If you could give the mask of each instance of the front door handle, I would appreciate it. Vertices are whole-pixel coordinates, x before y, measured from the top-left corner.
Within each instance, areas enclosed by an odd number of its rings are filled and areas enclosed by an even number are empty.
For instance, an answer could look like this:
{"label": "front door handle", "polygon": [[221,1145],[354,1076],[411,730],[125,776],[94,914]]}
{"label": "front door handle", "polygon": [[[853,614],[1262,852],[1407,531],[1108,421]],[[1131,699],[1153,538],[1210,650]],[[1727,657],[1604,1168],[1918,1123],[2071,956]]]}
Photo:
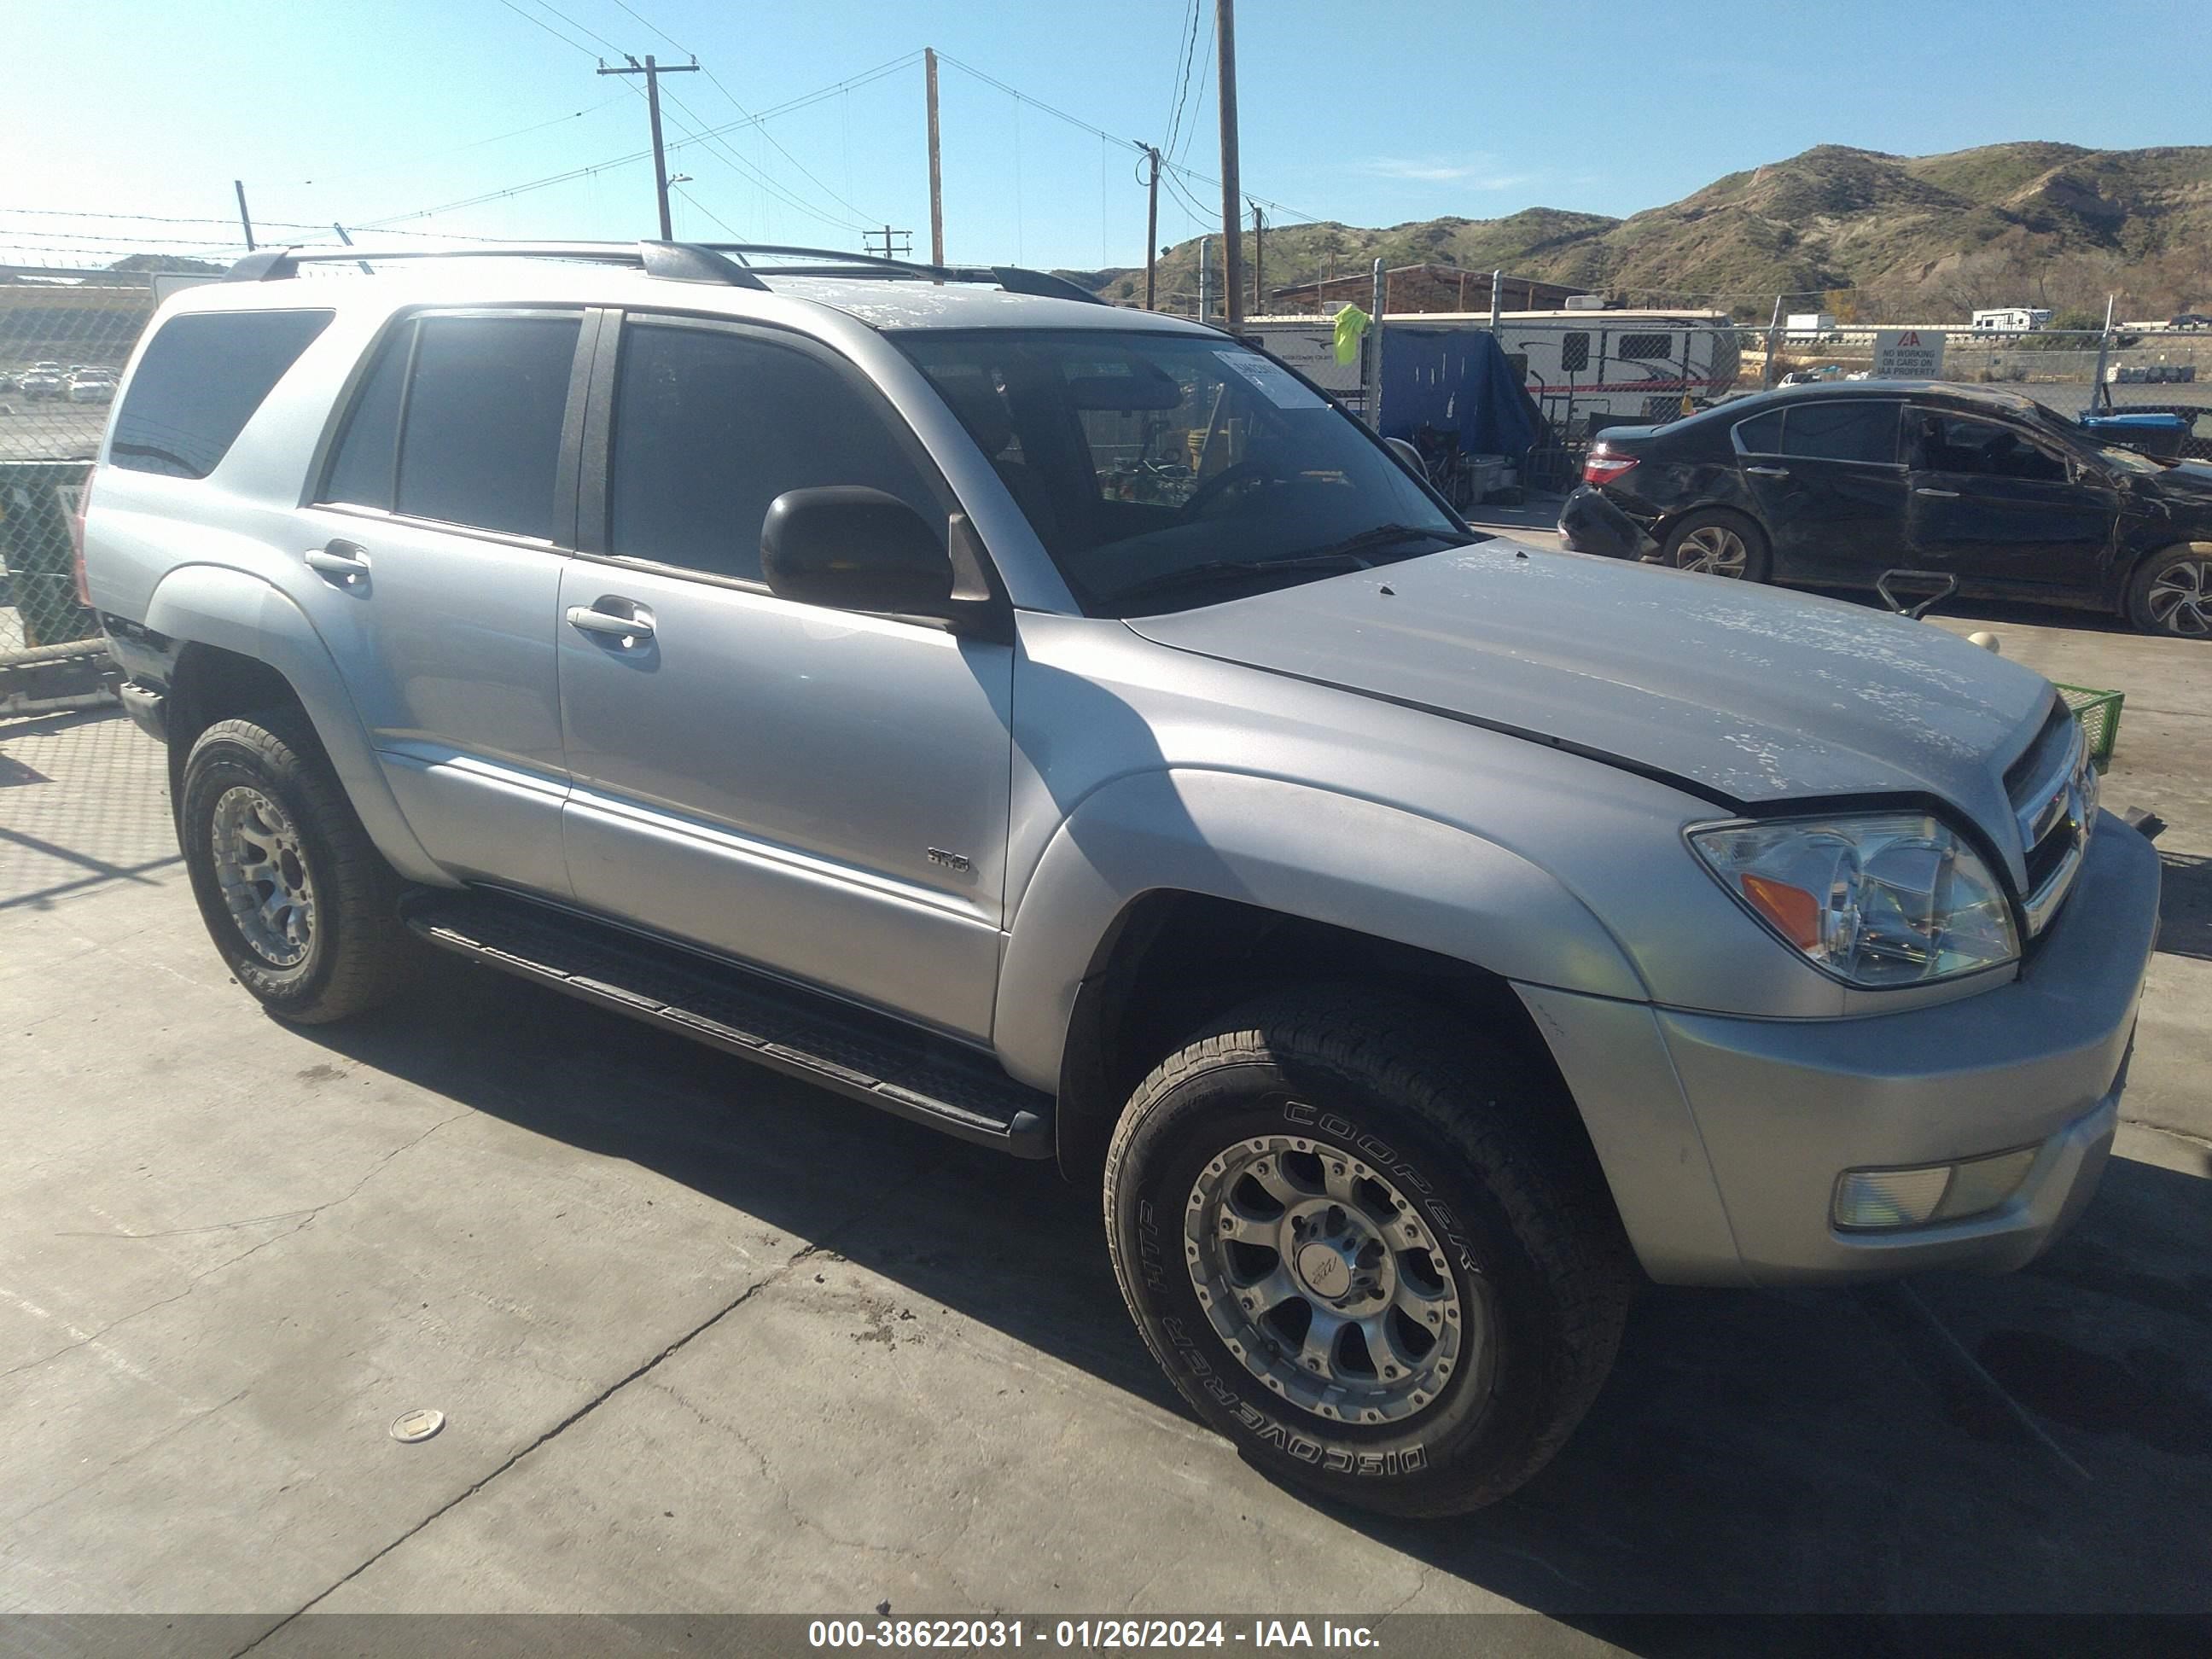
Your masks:
{"label": "front door handle", "polygon": [[364,550],[348,541],[333,539],[323,548],[307,550],[304,556],[306,565],[340,587],[356,587],[367,581],[371,568]]}
{"label": "front door handle", "polygon": [[1920,496],[1948,499],[1960,499],[1960,491],[1925,487],[1916,487],[1914,493]]}
{"label": "front door handle", "polygon": [[[633,615],[626,617],[592,606],[570,606],[566,612],[566,621],[579,630],[611,639],[625,647],[641,645],[653,639],[654,632],[651,614],[641,606],[632,605]],[[628,601],[601,601],[605,603],[624,603]]]}
{"label": "front door handle", "polygon": [[1787,468],[1766,466],[1746,466],[1744,471],[1757,476],[1774,477],[1787,477],[1789,474]]}

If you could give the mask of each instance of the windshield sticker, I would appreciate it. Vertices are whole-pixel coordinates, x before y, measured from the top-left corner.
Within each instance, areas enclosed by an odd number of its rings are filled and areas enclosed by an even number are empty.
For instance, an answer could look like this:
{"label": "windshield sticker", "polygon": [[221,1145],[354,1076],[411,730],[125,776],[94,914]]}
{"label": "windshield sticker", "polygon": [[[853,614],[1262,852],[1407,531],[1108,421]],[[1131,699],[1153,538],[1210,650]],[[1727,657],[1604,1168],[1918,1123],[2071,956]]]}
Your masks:
{"label": "windshield sticker", "polygon": [[1291,375],[1279,364],[1254,351],[1219,349],[1213,355],[1248,382],[1276,407],[1285,409],[1318,409],[1327,407],[1324,400]]}

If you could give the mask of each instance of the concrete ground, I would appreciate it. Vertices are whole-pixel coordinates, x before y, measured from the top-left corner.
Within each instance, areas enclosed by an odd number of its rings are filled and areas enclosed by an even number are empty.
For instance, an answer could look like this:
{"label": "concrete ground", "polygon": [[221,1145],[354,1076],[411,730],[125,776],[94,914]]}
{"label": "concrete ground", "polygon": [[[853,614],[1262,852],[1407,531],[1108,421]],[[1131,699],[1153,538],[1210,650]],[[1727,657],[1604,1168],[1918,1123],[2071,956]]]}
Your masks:
{"label": "concrete ground", "polygon": [[[216,963],[176,865],[158,750],[117,717],[60,716],[0,726],[0,1088],[11,1146],[0,1173],[0,1612],[228,1613],[190,1639],[211,1651],[311,1646],[316,1611],[1527,1611],[1484,1639],[1535,1651],[1667,1644],[1627,1615],[1656,1611],[2212,1611],[2212,943],[2211,650],[2008,617],[1996,624],[2011,655],[2130,697],[2107,796],[2168,817],[2166,924],[2148,989],[2119,1154],[2081,1229],[2027,1273],[1820,1293],[1648,1291],[1635,1306],[1617,1371],[1573,1443],[1514,1499],[1451,1524],[1396,1524],[1326,1508],[1270,1486],[1185,1414],[1130,1328],[1109,1272],[1093,1205],[1044,1167],[1014,1164],[489,973],[431,961],[401,1004],[342,1029],[297,1031],[264,1018]],[[402,1445],[387,1429],[417,1407],[447,1413],[436,1438]]]}

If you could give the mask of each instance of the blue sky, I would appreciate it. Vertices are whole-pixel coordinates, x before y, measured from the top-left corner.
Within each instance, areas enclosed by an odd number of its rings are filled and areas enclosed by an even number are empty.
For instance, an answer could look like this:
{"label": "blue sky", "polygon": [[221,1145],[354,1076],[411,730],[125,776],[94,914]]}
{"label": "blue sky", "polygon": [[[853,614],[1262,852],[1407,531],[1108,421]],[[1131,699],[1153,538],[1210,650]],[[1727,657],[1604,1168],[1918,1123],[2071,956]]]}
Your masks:
{"label": "blue sky", "polygon": [[[0,108],[0,258],[102,261],[130,250],[230,252],[231,179],[244,178],[258,221],[507,236],[624,236],[653,233],[650,165],[641,159],[423,217],[423,212],[634,155],[647,143],[642,99],[592,72],[595,53],[697,57],[710,71],[666,81],[679,234],[857,246],[859,224],[889,220],[927,248],[921,69],[918,60],[765,120],[684,143],[932,46],[1034,100],[1025,104],[949,61],[942,70],[947,236],[951,258],[1076,266],[1141,260],[1144,202],[1133,155],[1048,113],[1046,105],[1121,137],[1165,140],[1190,0],[1122,0],[1097,10],[1043,0],[814,0],[806,5],[738,5],[714,0],[427,0],[276,5],[240,0],[88,0],[11,8],[9,90]],[[2212,7],[2199,0],[1862,0],[1858,4],[1448,0],[1401,5],[1245,0],[1237,21],[1245,190],[1280,204],[1274,214],[1382,225],[1447,213],[1488,218],[1539,204],[1623,215],[1674,198],[1719,175],[1826,142],[1916,154],[2028,137],[2110,148],[2212,143],[2199,84],[2212,55]],[[1182,159],[1211,176],[1218,159],[1208,45],[1214,0],[1200,0]],[[1161,240],[1195,234],[1199,215],[1164,192]],[[1200,208],[1218,214],[1218,191],[1192,184]]]}

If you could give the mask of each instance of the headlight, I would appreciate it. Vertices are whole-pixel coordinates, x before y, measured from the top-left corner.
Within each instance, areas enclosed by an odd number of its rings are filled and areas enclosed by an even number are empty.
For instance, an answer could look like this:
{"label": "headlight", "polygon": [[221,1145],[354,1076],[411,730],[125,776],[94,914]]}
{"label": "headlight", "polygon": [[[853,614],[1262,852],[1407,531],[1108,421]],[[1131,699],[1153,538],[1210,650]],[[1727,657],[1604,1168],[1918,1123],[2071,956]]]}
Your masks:
{"label": "headlight", "polygon": [[1822,969],[1855,986],[1887,988],[1918,984],[2003,964],[2018,956],[2018,940],[2010,908],[1996,880],[1978,854],[1937,819],[1922,813],[1885,813],[1701,828],[1689,831],[1689,842],[1731,894],[1767,927]]}

